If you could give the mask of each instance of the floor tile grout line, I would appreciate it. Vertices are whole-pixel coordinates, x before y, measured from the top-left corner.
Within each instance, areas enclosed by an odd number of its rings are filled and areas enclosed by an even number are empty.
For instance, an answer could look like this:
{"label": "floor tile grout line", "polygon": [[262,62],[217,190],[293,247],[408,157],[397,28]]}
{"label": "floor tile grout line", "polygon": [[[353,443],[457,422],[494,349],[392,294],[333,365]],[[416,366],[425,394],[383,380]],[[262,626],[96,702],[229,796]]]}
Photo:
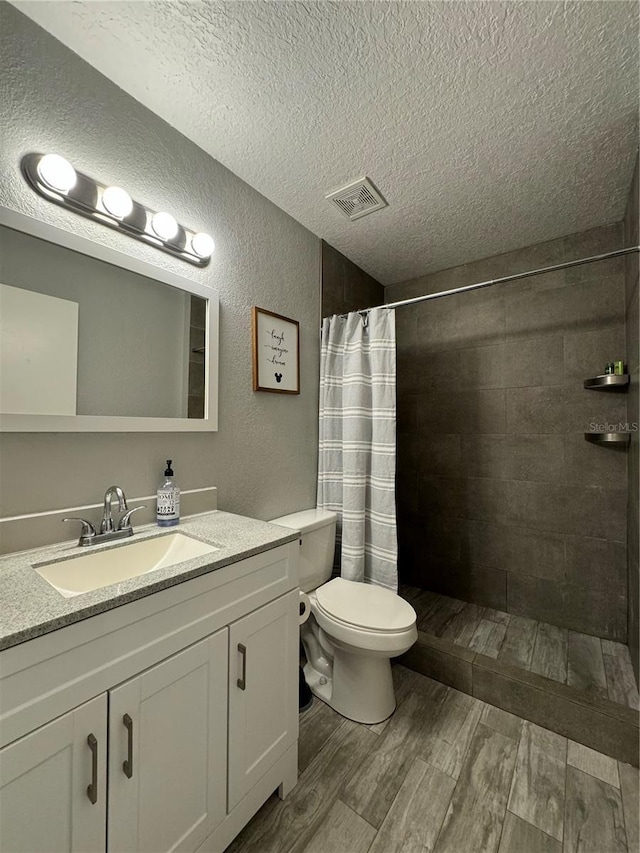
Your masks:
{"label": "floor tile grout line", "polygon": [[[363,821],[369,826],[373,829],[377,836],[380,830],[378,829],[372,824],[366,818],[360,814],[351,806],[347,803],[339,796],[335,802],[339,802],[355,814]],[[373,840],[372,838],[372,844],[375,839],[375,835]],[[385,817],[386,820],[386,814]]]}
{"label": "floor tile grout line", "polygon": [[[622,704],[626,707],[630,708],[633,710],[638,710],[634,703],[633,696],[630,700],[625,689],[624,693],[625,697],[625,702],[623,703],[613,698],[609,695],[610,700],[616,702],[616,704]],[[606,661],[609,660],[615,666],[616,656],[603,653],[603,660],[605,663],[605,678],[607,682],[608,691],[609,693],[609,679],[607,673]],[[635,685],[635,675],[631,674],[634,681],[634,687]],[[611,694],[613,694],[613,684],[611,684]]]}
{"label": "floor tile grout line", "polygon": [[[338,800],[345,801],[341,800],[341,794],[342,794],[349,782],[360,769],[371,753],[378,746],[377,745],[366,751],[361,760],[354,768],[353,766],[351,773],[344,778],[338,790],[332,805]],[[362,815],[350,806],[347,806],[364,820],[366,820]],[[363,724],[356,724],[361,726],[367,731],[367,727]],[[347,719],[345,722],[349,722]]]}
{"label": "floor tile grout line", "polygon": [[508,614],[509,618],[506,624],[504,634],[500,642],[499,647],[497,651],[496,658],[497,659],[506,639],[508,629],[510,624],[511,618],[511,614]]}
{"label": "floor tile grout line", "polygon": [[[568,747],[567,750],[567,768],[571,767],[574,769],[579,770],[589,776],[615,789],[621,791],[621,786],[616,787],[616,786],[596,775],[590,771],[582,767],[577,766],[568,762]],[[620,777],[618,765],[621,762],[611,756],[606,756],[614,762],[616,766],[616,771],[618,774],[618,779],[620,782]],[[591,751],[598,752],[592,748],[578,742],[579,741],[572,741],[587,749],[591,749]],[[574,739],[567,738],[567,742]]]}
{"label": "floor tile grout line", "polygon": [[457,790],[460,776],[456,780],[449,799],[446,810],[444,810],[444,814],[437,833],[434,838],[434,841],[431,853],[437,853],[438,842],[439,842],[452,802]]}
{"label": "floor tile grout line", "polygon": [[612,701],[614,701],[611,694],[612,694],[611,688],[609,682],[609,677],[607,673],[606,659],[604,649],[602,645],[602,640],[600,637],[600,645],[602,653],[603,659],[603,665],[605,677],[605,681],[607,689],[607,697]]}
{"label": "floor tile grout line", "polygon": [[350,721],[346,717],[331,733],[327,738],[301,774],[299,774],[298,781],[304,777],[310,768],[324,751],[332,739],[343,729],[347,726]]}
{"label": "floor tile grout line", "polygon": [[[454,786],[445,811],[443,817],[438,833],[435,837],[433,846],[432,853],[436,853],[438,842],[448,814],[451,803],[457,790],[459,781],[462,774],[462,768],[464,764],[471,747],[471,743],[480,721],[479,717],[474,727],[473,733],[470,737],[464,754],[461,759],[461,771],[459,774],[457,779],[454,779]],[[482,701],[472,696],[473,701],[482,702]],[[425,762],[432,766],[430,762]],[[469,712],[471,714],[471,708]],[[444,775],[450,775],[445,773]],[[454,778],[450,776],[449,778]]]}
{"label": "floor tile grout line", "polygon": [[629,833],[627,827],[627,811],[625,808],[624,800],[622,790],[622,780],[620,772],[620,764],[625,762],[616,761],[616,767],[620,784],[619,792],[620,796],[621,808],[623,824],[625,832],[625,838],[627,845],[627,853],[635,853],[631,849],[629,843]]}
{"label": "floor tile grout line", "polygon": [[564,795],[564,806],[562,820],[562,834],[561,843],[564,852],[565,833],[567,810],[567,793],[568,767],[569,769],[568,760],[568,750],[569,738],[566,738],[565,764]]}
{"label": "floor tile grout line", "polygon": [[[512,815],[535,829],[546,836],[548,838],[558,843],[562,846],[564,841],[561,838],[560,840],[556,838],[549,833],[534,824],[530,821],[507,808],[506,812]],[[564,829],[564,814],[563,816],[563,831]],[[522,853],[527,853],[527,851],[522,851]]]}
{"label": "floor tile grout line", "polygon": [[565,648],[564,662],[564,666],[565,676],[563,683],[568,685],[569,671],[569,629],[565,629],[567,630],[567,640]]}
{"label": "floor tile grout line", "polygon": [[[624,808],[624,803],[622,797],[622,792],[621,788],[617,789],[616,787],[605,781],[594,776],[587,771],[577,767],[567,764],[567,770],[566,777],[568,775],[568,768],[570,767],[577,772],[594,779],[609,788],[614,792],[618,791],[621,806],[622,822],[625,833],[625,841],[627,853],[635,853],[629,849],[626,822],[626,816]],[[566,778],[565,776],[565,816],[566,814]],[[564,842],[564,832],[563,834],[563,844]]]}
{"label": "floor tile grout line", "polygon": [[437,767],[428,760],[421,755],[417,755],[414,759],[418,758],[432,769],[441,774],[446,776],[451,779],[457,784],[458,779],[449,773],[442,769]]}
{"label": "floor tile grout line", "polygon": [[[359,812],[354,808],[346,803],[341,799],[341,795],[351,778],[351,776],[344,780],[338,795],[339,800],[373,828],[376,834],[372,842],[381,830],[396,800],[405,781],[410,769],[418,756],[414,756],[408,767],[406,772],[380,824],[378,829],[372,824]],[[405,697],[405,699],[414,692],[410,690]],[[414,695],[419,699],[421,698],[417,691]],[[358,771],[356,769],[354,773]]]}
{"label": "floor tile grout line", "polygon": [[436,835],[434,841],[432,852],[433,853],[437,850],[437,846],[449,811],[450,806],[457,789],[458,781],[456,779],[455,784],[445,810]]}
{"label": "floor tile grout line", "polygon": [[497,843],[496,847],[496,851],[499,851],[505,827],[507,814],[509,810],[508,808],[508,804],[510,797],[510,792],[507,798],[507,806],[505,806],[505,809],[500,830],[500,834]]}
{"label": "floor tile grout line", "polygon": [[535,620],[535,626],[532,646],[531,647],[528,664],[524,671],[531,672],[531,668],[533,661],[535,645],[537,641],[540,622],[540,620]]}
{"label": "floor tile grout line", "polygon": [[520,730],[516,745],[515,759],[509,787],[509,794],[508,792],[505,808],[505,812],[501,829],[497,850],[499,850],[507,814],[509,810],[509,804],[511,800],[511,795],[515,782],[516,772],[518,761],[518,757],[523,736],[524,724],[524,720],[520,727]]}
{"label": "floor tile grout line", "polygon": [[470,645],[472,639],[483,617],[484,611],[485,613],[485,608],[481,608],[480,614],[474,626],[474,629],[467,643],[466,648],[471,648]]}
{"label": "floor tile grout line", "polygon": [[[453,777],[436,767],[420,755],[416,755],[412,760],[406,774],[393,799],[379,827],[376,831],[376,837],[381,832],[388,817],[391,812],[396,801],[399,797],[402,788],[410,771],[413,767],[416,761],[419,760],[436,772],[441,773],[454,781],[454,787],[451,796],[447,805],[447,811],[457,784],[457,780]],[[371,826],[374,826],[361,815],[358,815]],[[446,816],[446,810],[443,819],[443,823]]]}
{"label": "floor tile grout line", "polygon": [[[476,631],[480,621],[481,621],[482,616],[480,615],[477,620],[478,621],[474,620],[475,624],[473,626],[473,630],[469,639],[465,645],[461,643],[457,643],[457,638],[450,641],[455,645],[456,644],[460,645],[460,647],[465,648],[470,648],[469,644]],[[484,608],[480,608],[480,612],[484,611]],[[471,604],[470,602],[466,604]]]}

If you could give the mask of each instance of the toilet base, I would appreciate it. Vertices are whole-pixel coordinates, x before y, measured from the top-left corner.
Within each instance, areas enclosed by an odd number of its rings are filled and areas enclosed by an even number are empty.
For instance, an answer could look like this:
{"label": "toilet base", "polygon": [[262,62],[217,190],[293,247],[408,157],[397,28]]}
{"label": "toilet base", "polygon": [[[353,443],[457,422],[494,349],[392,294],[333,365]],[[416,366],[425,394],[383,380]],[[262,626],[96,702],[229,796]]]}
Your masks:
{"label": "toilet base", "polygon": [[333,662],[333,671],[331,677],[318,672],[308,661],[304,668],[304,672],[307,683],[313,693],[341,715],[356,722],[367,724],[375,724],[383,721],[393,714],[396,704],[390,661],[389,657],[370,657],[359,654],[352,654],[342,650],[336,652]]}

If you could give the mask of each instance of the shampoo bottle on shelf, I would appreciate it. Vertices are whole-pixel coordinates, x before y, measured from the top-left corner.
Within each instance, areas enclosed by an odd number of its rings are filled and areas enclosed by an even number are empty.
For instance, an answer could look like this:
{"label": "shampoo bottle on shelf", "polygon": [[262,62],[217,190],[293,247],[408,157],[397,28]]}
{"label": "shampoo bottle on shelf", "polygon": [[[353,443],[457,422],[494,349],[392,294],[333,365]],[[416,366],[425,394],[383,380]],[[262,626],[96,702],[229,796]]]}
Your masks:
{"label": "shampoo bottle on shelf", "polygon": [[178,525],[180,516],[180,490],[173,480],[174,473],[171,467],[173,460],[167,460],[167,467],[164,473],[165,480],[157,491],[157,525],[161,527],[169,527]]}

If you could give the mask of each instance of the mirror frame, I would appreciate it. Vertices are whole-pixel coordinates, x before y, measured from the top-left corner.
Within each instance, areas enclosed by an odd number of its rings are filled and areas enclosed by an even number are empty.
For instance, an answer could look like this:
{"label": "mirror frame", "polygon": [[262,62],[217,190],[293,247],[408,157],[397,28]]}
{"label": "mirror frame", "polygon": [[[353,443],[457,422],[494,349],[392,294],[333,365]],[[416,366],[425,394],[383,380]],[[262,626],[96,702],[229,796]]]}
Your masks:
{"label": "mirror frame", "polygon": [[0,205],[0,225],[57,245],[198,296],[207,300],[205,343],[208,355],[205,365],[205,415],[204,419],[72,415],[0,414],[0,432],[52,432],[201,432],[218,431],[219,315],[219,300],[217,292],[187,278],[104,245]]}

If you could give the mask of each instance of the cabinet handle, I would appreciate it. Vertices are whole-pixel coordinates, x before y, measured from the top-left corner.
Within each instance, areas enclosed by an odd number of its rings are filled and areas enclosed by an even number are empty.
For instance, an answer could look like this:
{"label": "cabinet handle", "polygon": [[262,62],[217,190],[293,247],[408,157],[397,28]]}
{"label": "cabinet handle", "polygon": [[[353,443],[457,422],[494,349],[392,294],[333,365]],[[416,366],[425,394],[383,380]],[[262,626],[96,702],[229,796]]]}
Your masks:
{"label": "cabinet handle", "polygon": [[133,722],[131,717],[126,712],[123,716],[123,723],[127,730],[128,734],[128,748],[127,758],[123,763],[123,770],[127,778],[132,778],[133,772]]}
{"label": "cabinet handle", "polygon": [[237,684],[238,688],[242,690],[246,690],[246,653],[247,651],[245,645],[238,643],[238,651],[242,658],[242,673],[241,677],[237,679]]}
{"label": "cabinet handle", "polygon": [[92,782],[87,788],[87,796],[92,804],[96,804],[98,797],[98,743],[94,734],[89,734],[87,738],[87,742],[92,754]]}

